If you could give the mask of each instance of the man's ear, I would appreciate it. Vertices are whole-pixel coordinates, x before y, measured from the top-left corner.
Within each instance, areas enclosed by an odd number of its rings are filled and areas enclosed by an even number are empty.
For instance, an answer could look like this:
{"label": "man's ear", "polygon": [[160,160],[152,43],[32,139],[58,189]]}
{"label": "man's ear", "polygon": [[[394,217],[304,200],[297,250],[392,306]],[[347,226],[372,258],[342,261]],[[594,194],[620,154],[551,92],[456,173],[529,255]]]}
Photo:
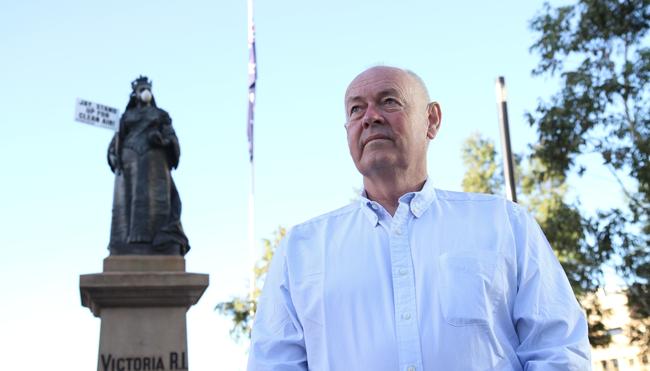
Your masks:
{"label": "man's ear", "polygon": [[428,128],[427,132],[427,136],[430,140],[434,139],[440,127],[441,123],[441,118],[442,118],[440,105],[435,101],[428,104],[427,109]]}

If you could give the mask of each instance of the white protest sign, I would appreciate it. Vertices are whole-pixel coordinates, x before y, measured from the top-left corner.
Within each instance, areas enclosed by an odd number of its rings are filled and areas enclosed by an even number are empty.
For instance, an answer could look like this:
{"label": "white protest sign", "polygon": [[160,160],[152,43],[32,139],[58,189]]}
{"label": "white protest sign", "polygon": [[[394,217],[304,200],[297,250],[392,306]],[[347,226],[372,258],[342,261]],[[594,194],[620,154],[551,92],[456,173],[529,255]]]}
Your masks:
{"label": "white protest sign", "polygon": [[120,113],[118,109],[78,98],[77,97],[75,111],[75,120],[87,124],[117,131],[119,128]]}

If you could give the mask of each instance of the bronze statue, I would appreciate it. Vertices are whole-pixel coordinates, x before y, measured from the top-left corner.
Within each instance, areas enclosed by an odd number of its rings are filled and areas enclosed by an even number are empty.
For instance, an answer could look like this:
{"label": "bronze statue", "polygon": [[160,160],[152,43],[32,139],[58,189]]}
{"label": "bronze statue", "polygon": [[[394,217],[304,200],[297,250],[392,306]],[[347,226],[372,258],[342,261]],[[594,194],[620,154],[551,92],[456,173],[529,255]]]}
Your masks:
{"label": "bronze statue", "polygon": [[181,204],[179,196],[171,175],[171,170],[178,166],[180,151],[179,143],[171,124],[171,119],[167,112],[157,107],[151,91],[152,84],[147,77],[141,76],[131,83],[132,91],[125,111],[120,120],[120,126],[108,149],[108,162],[111,169],[115,174],[115,182],[109,250],[111,255],[137,254],[150,255],[185,255],[190,248],[180,222]]}

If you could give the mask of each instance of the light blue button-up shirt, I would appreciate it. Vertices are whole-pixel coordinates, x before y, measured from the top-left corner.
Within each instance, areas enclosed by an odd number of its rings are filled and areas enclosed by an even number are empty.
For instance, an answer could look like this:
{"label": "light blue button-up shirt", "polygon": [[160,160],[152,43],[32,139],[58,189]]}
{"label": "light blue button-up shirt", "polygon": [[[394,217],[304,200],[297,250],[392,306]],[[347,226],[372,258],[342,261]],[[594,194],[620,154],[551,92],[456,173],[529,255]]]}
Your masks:
{"label": "light blue button-up shirt", "polygon": [[366,199],[294,227],[283,240],[274,257],[265,283],[253,329],[248,371],[331,370],[407,371],[430,370],[590,370],[586,321],[562,269],[535,220],[519,206],[498,197],[436,190],[428,180],[421,191],[403,195],[393,217],[380,204]]}

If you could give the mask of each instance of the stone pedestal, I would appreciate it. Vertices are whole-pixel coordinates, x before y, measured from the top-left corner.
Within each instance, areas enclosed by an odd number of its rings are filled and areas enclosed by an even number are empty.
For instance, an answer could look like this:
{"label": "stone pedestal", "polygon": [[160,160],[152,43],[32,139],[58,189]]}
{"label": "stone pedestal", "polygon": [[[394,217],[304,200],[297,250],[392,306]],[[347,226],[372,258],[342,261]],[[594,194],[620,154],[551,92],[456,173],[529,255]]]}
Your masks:
{"label": "stone pedestal", "polygon": [[207,287],[209,279],[207,274],[185,273],[185,258],[178,256],[152,256],[123,255],[109,257],[104,260],[104,273],[80,275],[80,288],[82,305],[89,308],[95,316],[101,318],[101,326],[98,362],[97,371],[188,370],[187,334],[186,327],[186,311],[197,302]]}

